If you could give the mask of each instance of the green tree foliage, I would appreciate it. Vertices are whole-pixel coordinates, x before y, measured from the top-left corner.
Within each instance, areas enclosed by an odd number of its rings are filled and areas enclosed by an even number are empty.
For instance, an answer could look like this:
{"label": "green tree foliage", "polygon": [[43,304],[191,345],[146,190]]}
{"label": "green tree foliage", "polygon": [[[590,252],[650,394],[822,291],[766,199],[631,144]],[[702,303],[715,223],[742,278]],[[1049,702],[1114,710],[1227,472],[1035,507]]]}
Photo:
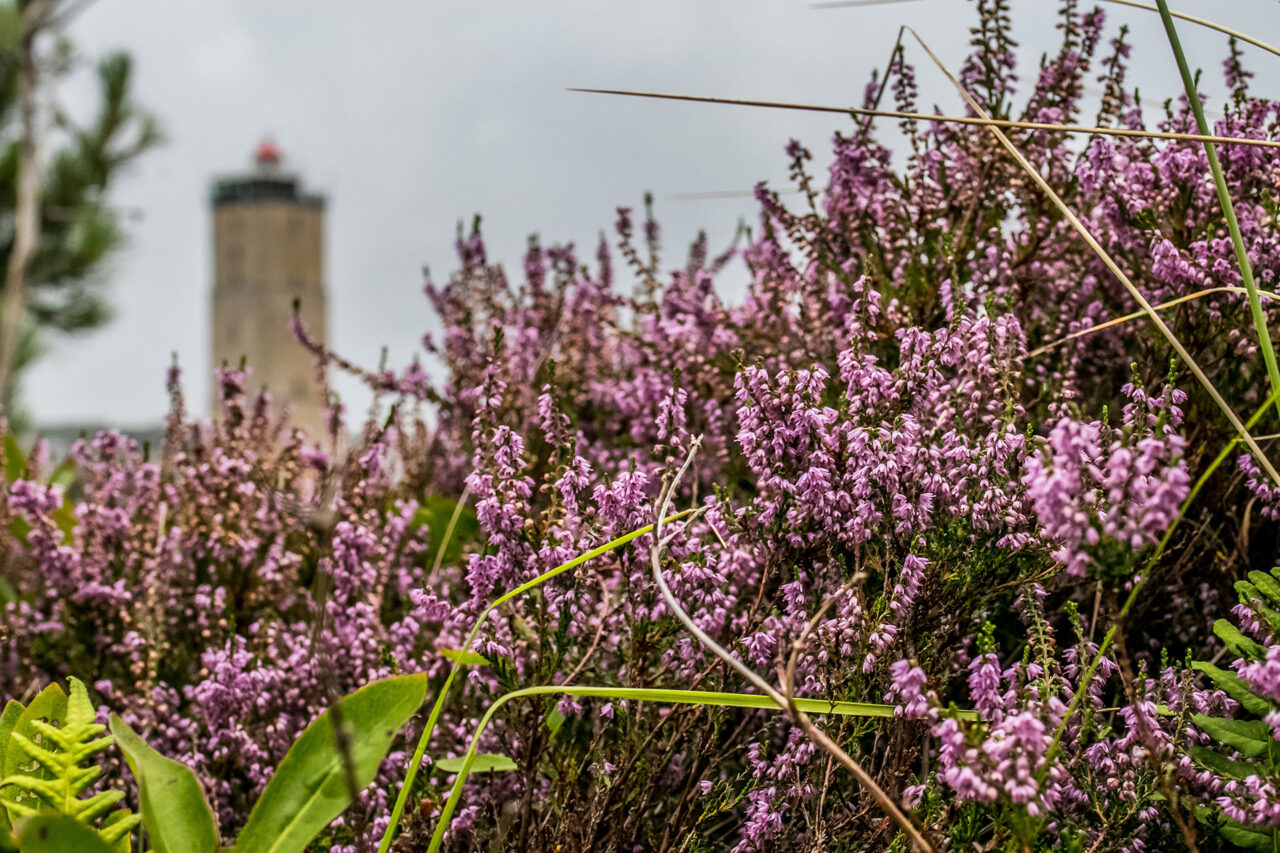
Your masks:
{"label": "green tree foliage", "polygon": [[[103,293],[104,263],[124,241],[123,214],[108,203],[109,189],[127,166],[161,140],[155,119],[137,105],[132,96],[132,63],[127,53],[116,52],[98,61],[94,70],[99,95],[95,114],[86,122],[78,122],[57,107],[56,88],[59,81],[83,68],[64,32],[70,15],[79,10],[78,4],[59,0],[44,3],[44,12],[34,20],[30,12],[34,0],[0,3],[0,267],[6,266],[13,247],[22,130],[18,96],[19,56],[25,32],[39,26],[35,46],[41,170],[37,241],[27,271],[24,325],[15,360],[16,373],[39,357],[42,331],[76,332],[97,327],[110,317]],[[11,417],[16,385],[11,379],[0,393],[0,401]]]}

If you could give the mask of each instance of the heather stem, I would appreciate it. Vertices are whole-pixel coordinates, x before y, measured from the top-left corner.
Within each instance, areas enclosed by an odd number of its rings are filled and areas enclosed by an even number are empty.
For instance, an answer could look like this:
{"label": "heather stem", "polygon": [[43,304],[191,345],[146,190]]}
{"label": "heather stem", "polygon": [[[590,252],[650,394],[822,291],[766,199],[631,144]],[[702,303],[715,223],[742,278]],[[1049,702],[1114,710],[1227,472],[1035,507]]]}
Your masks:
{"label": "heather stem", "polygon": [[681,623],[703,646],[725,662],[763,693],[817,744],[850,772],[886,815],[892,819],[911,842],[912,849],[921,853],[934,853],[934,847],[899,806],[861,765],[812,722],[808,715],[798,707],[793,696],[785,696],[696,625],[669,588],[661,568],[661,553],[665,543],[662,537],[663,519],[674,493],[700,447],[702,436],[697,436],[692,441],[686,459],[674,478],[664,488],[655,517],[654,533],[650,548],[652,574],[668,607]]}
{"label": "heather stem", "polygon": [[[1039,775],[1043,778],[1060,748],[1062,738],[1068,723],[1082,700],[1087,687],[1106,653],[1110,647],[1120,624],[1128,615],[1151,569],[1165,550],[1174,532],[1204,485],[1221,464],[1227,459],[1239,441],[1240,437],[1232,437],[1198,479],[1182,503],[1178,513],[1146,563],[1143,572],[1136,576],[1131,590],[1118,614],[1083,673],[1072,698],[1055,733],[1049,748],[1045,754]],[[1245,424],[1246,429],[1252,428],[1273,403],[1280,400],[1280,393],[1273,393]]]}

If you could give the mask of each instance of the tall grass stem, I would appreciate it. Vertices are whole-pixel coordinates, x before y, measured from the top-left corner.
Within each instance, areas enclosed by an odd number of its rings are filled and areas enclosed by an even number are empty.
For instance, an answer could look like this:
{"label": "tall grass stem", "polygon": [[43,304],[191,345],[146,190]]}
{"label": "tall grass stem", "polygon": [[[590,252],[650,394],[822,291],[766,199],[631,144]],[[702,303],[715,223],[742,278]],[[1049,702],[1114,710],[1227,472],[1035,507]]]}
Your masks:
{"label": "tall grass stem", "polygon": [[[1242,281],[1247,291],[1253,320],[1273,394],[1280,392],[1280,371],[1248,255],[1223,171],[1213,142],[1206,140],[1203,143],[1224,218],[1228,228]],[[1189,103],[1201,135],[1208,135],[1208,125],[1193,75],[1190,70],[1166,0],[1156,0],[1167,37],[1176,61]]]}

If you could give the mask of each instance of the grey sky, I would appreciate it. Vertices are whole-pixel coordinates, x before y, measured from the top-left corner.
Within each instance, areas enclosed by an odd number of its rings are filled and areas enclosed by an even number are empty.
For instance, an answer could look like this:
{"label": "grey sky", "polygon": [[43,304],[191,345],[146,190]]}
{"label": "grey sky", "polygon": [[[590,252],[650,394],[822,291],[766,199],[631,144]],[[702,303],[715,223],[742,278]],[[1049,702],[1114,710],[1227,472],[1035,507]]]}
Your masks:
{"label": "grey sky", "polygon": [[[419,272],[426,263],[440,281],[454,268],[452,242],[456,221],[482,213],[492,255],[516,267],[529,232],[590,250],[619,205],[639,206],[645,190],[654,191],[672,264],[702,226],[717,247],[730,239],[739,218],[756,219],[750,199],[672,201],[671,194],[748,188],[758,180],[781,181],[787,172],[782,146],[792,135],[807,143],[823,167],[832,130],[849,126],[842,117],[568,94],[565,86],[634,88],[843,105],[857,102],[871,68],[885,64],[898,24],[911,22],[953,68],[965,53],[973,6],[960,0],[930,0],[818,12],[795,0],[709,0],[452,2],[371,0],[98,0],[76,22],[71,36],[87,59],[121,47],[134,55],[138,98],[161,118],[169,142],[145,158],[118,186],[114,201],[144,214],[130,225],[130,244],[112,263],[110,292],[117,319],[87,336],[50,341],[50,354],[26,377],[24,397],[40,424],[103,420],[126,425],[158,422],[166,408],[162,374],[175,350],[186,371],[188,399],[197,414],[206,413],[211,262],[207,188],[213,174],[244,168],[259,137],[270,133],[311,187],[329,194],[328,257],[331,343],[345,355],[373,366],[384,343],[394,364],[407,362],[430,323]],[[1134,81],[1153,105],[1180,88],[1155,15],[1113,6],[1109,19],[1134,25]],[[1280,17],[1275,0],[1181,0],[1178,9],[1211,17],[1273,43],[1280,42]],[[1024,81],[1033,76],[1040,53],[1057,43],[1051,0],[1015,3]],[[1217,89],[1226,38],[1184,26],[1184,45]],[[917,65],[925,101],[958,113],[957,101],[917,49],[908,55]],[[1260,90],[1280,96],[1280,59],[1252,50],[1247,56]],[[83,84],[71,81],[61,95],[73,107],[84,100]],[[360,405],[351,383],[337,385]],[[725,282],[744,277],[736,267]]]}

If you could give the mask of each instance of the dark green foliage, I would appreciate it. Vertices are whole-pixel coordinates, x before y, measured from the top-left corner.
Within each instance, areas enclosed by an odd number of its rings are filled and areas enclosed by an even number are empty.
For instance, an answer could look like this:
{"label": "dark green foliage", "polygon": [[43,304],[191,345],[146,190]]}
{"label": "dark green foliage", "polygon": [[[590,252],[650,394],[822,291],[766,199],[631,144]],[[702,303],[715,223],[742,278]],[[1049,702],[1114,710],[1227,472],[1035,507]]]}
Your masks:
{"label": "dark green foliage", "polygon": [[[28,271],[26,299],[27,325],[16,356],[19,369],[39,356],[41,330],[75,332],[98,327],[110,317],[102,292],[104,263],[123,242],[125,213],[109,204],[111,185],[140,155],[157,144],[161,137],[156,120],[137,105],[132,96],[132,62],[126,53],[114,53],[100,60],[94,69],[98,90],[96,115],[82,125],[60,111],[53,116],[53,126],[42,130],[46,167],[41,181],[38,240]],[[19,141],[16,61],[0,62],[0,214],[12,218],[16,203]],[[42,91],[50,88],[74,65],[71,47],[59,33],[54,57],[44,57],[38,84]],[[13,58],[22,35],[21,16],[13,3],[0,4],[0,57]],[[0,232],[0,270],[7,264],[13,241],[12,228]],[[15,388],[9,387],[0,399],[10,410]],[[72,4],[55,1],[55,16]]]}
{"label": "dark green foliage", "polygon": [[[1275,739],[1272,726],[1262,718],[1276,708],[1272,701],[1255,693],[1246,681],[1236,674],[1206,662],[1195,662],[1192,666],[1240,705],[1237,718],[1196,714],[1192,719],[1196,726],[1213,740],[1213,747],[1192,747],[1189,753],[1197,763],[1228,779],[1242,780],[1253,775],[1272,779],[1280,769],[1280,742]],[[1237,582],[1236,587],[1241,603],[1249,608],[1271,632],[1280,630],[1280,568],[1267,572],[1251,571],[1247,581]],[[1258,851],[1280,851],[1280,842],[1273,831],[1246,827],[1210,809],[1201,809],[1196,815],[1203,823],[1212,820],[1225,840],[1239,848]],[[1227,620],[1218,620],[1213,628],[1231,653],[1246,663],[1265,659],[1265,649]]]}

